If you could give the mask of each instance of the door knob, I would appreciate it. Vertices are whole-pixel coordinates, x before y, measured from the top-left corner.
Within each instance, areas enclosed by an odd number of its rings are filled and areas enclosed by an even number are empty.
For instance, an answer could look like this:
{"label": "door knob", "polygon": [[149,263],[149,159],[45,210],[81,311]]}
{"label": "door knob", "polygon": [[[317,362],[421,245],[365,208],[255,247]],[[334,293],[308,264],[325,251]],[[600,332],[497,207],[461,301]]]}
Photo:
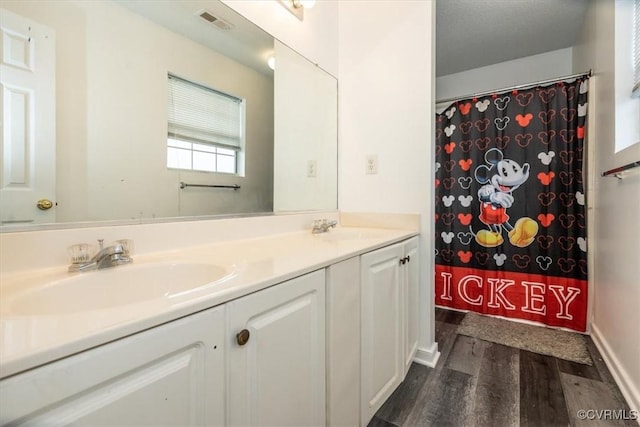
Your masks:
{"label": "door knob", "polygon": [[47,199],[39,199],[37,203],[37,208],[41,210],[47,210],[53,207],[53,202]]}
{"label": "door knob", "polygon": [[248,341],[250,337],[250,331],[246,329],[241,330],[236,336],[237,343],[241,346],[245,345]]}

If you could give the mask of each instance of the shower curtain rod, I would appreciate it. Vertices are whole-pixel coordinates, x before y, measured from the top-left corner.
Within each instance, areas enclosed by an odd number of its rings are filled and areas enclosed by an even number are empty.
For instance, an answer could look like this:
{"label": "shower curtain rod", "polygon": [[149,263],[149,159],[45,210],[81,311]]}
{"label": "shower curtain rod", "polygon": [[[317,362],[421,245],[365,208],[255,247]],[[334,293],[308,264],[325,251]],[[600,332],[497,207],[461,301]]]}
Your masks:
{"label": "shower curtain rod", "polygon": [[592,70],[590,69],[589,71],[581,73],[548,79],[530,83],[486,91],[460,96],[438,100],[436,100],[436,105],[438,104],[447,103],[463,99],[479,97],[497,93],[520,89],[530,88],[536,86],[579,77],[586,76],[592,77]]}

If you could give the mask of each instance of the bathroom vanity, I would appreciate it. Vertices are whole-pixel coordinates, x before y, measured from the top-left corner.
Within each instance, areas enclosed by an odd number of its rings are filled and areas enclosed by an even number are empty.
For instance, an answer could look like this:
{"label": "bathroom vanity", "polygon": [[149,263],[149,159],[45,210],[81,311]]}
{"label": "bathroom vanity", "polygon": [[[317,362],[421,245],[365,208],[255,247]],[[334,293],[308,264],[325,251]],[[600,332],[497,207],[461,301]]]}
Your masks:
{"label": "bathroom vanity", "polygon": [[[294,232],[138,256],[134,256],[134,264],[86,273],[67,273],[55,268],[32,274],[16,274],[3,281],[1,309],[0,394],[2,424],[50,424],[257,425],[365,425],[403,379],[417,350],[419,251],[417,230],[339,227],[326,233]],[[57,305],[38,301],[38,294],[52,287],[63,293]],[[65,286],[88,289],[64,295]],[[182,276],[189,286],[173,285]]]}

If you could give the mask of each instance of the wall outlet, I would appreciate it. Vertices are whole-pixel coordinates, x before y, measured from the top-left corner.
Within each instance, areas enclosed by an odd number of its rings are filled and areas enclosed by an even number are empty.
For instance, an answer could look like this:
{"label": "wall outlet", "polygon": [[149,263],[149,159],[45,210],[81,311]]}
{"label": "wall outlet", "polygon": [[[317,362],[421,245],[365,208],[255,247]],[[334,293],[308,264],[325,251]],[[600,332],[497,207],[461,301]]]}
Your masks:
{"label": "wall outlet", "polygon": [[316,177],[317,175],[317,161],[315,160],[308,160],[307,165],[307,177]]}
{"label": "wall outlet", "polygon": [[366,157],[366,161],[365,168],[366,174],[377,174],[378,172],[378,162],[377,155],[370,155]]}

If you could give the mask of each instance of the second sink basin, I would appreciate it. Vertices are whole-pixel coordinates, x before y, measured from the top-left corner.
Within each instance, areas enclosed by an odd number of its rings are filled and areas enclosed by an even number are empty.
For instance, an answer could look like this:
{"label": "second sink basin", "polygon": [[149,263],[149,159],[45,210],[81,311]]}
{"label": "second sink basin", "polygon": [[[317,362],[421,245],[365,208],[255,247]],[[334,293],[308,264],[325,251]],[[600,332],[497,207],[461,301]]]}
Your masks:
{"label": "second sink basin", "polygon": [[348,241],[359,240],[374,239],[382,237],[388,234],[388,230],[379,230],[366,228],[350,227],[339,227],[334,229],[331,229],[325,233],[315,234],[319,239],[329,241]]}
{"label": "second sink basin", "polygon": [[12,316],[71,314],[80,312],[114,308],[148,301],[167,299],[206,286],[214,286],[233,276],[233,270],[212,264],[183,262],[163,263],[135,264],[82,273],[77,273],[64,278],[52,281],[4,296],[0,302],[0,314]]}

